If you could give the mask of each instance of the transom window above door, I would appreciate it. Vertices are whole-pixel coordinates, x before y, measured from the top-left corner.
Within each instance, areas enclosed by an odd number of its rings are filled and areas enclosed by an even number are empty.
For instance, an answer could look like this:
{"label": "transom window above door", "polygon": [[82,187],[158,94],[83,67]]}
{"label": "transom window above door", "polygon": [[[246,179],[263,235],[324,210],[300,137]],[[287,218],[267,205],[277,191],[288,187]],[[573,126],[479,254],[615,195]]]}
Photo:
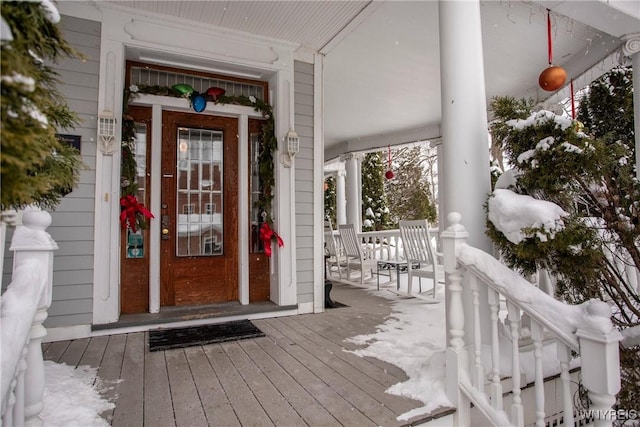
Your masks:
{"label": "transom window above door", "polygon": [[268,83],[260,81],[200,72],[156,65],[127,61],[127,86],[139,85],[169,88],[179,84],[188,84],[195,92],[204,93],[210,88],[214,87],[223,89],[226,96],[252,96],[264,102],[268,102],[267,96]]}

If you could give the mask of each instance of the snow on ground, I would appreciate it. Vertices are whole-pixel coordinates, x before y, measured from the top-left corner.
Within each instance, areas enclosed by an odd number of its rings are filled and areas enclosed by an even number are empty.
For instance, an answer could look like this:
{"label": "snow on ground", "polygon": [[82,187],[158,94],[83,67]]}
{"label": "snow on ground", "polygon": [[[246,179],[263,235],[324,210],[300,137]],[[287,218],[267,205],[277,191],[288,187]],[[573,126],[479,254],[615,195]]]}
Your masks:
{"label": "snow on ground", "polygon": [[[413,410],[399,416],[398,420],[406,420],[419,415],[428,414],[441,407],[449,407],[453,406],[446,396],[445,387],[445,349],[446,343],[444,290],[440,288],[434,301],[430,296],[422,298],[409,298],[390,292],[397,289],[395,284],[381,285],[381,291],[370,290],[373,294],[392,300],[392,314],[383,324],[378,326],[377,333],[353,337],[348,341],[368,347],[354,351],[356,355],[373,357],[397,366],[404,370],[409,379],[394,385],[386,391],[391,394],[408,397],[423,402],[424,406]],[[400,290],[406,292],[407,288],[406,274],[401,274]],[[433,281],[423,278],[423,290],[430,290]],[[414,282],[414,290],[418,287]]]}
{"label": "snow on ground", "polygon": [[427,414],[440,407],[449,407],[453,406],[446,397],[445,388],[445,330],[443,326],[444,302],[438,305],[428,304],[418,299],[408,300],[396,301],[392,316],[382,325],[378,326],[378,333],[354,337],[349,340],[358,344],[369,344],[366,348],[354,351],[356,355],[373,357],[395,365],[404,370],[409,378],[407,381],[395,384],[386,391],[391,394],[408,397],[423,402],[424,406],[401,415],[399,420],[407,420],[418,415]]}
{"label": "snow on ground", "polygon": [[86,366],[80,366],[76,369],[72,366],[45,361],[45,375],[44,408],[40,415],[43,421],[44,427],[94,427],[109,426],[108,422],[98,415],[104,411],[114,408],[114,404],[101,397],[100,393],[101,383],[96,375],[97,369]]}

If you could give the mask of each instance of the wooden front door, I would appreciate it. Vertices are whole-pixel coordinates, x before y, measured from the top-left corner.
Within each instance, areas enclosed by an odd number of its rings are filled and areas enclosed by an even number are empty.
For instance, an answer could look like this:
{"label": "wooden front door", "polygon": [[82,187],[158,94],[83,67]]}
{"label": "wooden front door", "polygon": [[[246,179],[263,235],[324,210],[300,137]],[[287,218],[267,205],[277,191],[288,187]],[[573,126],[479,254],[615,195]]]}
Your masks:
{"label": "wooden front door", "polygon": [[163,118],[161,189],[161,234],[161,306],[198,305],[238,300],[238,290],[238,119],[198,114],[164,111]]}

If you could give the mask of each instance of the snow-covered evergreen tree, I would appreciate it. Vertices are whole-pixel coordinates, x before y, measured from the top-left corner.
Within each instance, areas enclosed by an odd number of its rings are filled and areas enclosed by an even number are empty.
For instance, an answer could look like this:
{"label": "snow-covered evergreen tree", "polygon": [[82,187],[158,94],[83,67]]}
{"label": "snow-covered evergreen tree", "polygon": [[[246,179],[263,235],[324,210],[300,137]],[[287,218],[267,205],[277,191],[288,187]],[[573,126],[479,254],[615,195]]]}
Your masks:
{"label": "snow-covered evergreen tree", "polygon": [[382,162],[382,153],[378,152],[366,153],[361,166],[362,176],[362,231],[384,230],[388,224],[389,209],[387,205],[384,189],[384,166]]}
{"label": "snow-covered evergreen tree", "polygon": [[[488,233],[509,265],[529,274],[545,268],[557,279],[556,296],[572,303],[581,303],[594,297],[606,301],[612,306],[614,324],[621,330],[640,325],[640,210],[640,183],[635,176],[635,143],[634,138],[631,69],[621,67],[613,70],[591,85],[581,103],[578,116],[583,123],[558,116],[548,111],[532,112],[532,102],[510,98],[495,98],[491,105],[496,120],[491,125],[492,137],[501,143],[506,160],[513,166],[517,179],[511,188],[514,192],[554,203],[564,212],[561,223],[552,231],[544,227],[532,227],[523,231],[526,238],[518,242],[511,241],[490,218],[487,222]],[[618,397],[620,408],[629,408],[640,400],[640,353],[637,348],[621,347],[622,389]]]}
{"label": "snow-covered evergreen tree", "polygon": [[57,89],[57,75],[48,63],[55,63],[61,56],[81,57],[63,38],[57,26],[60,17],[57,10],[50,0],[38,1],[2,1],[0,7],[3,24],[3,37],[1,48],[1,183],[0,210],[23,207],[31,204],[46,208],[52,208],[76,185],[82,165],[79,154],[75,149],[58,141],[55,134],[62,129],[70,129],[78,123],[77,116],[69,110],[62,96]]}
{"label": "snow-covered evergreen tree", "polygon": [[335,230],[337,228],[336,217],[336,181],[334,177],[329,177],[325,180],[324,201],[324,211],[325,219],[330,218],[332,226]]}

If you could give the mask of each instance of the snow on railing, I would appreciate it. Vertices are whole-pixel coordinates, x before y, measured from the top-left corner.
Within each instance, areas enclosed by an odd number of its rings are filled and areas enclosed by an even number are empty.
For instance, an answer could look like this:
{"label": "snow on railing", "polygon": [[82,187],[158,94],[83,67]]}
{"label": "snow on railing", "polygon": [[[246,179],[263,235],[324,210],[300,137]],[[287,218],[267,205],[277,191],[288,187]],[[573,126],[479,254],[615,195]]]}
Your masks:
{"label": "snow on railing", "polygon": [[18,226],[14,232],[11,245],[9,249],[14,252],[12,279],[0,302],[0,319],[2,327],[0,331],[1,359],[1,420],[3,426],[42,426],[42,420],[38,417],[43,408],[43,397],[45,381],[41,342],[47,331],[42,325],[47,316],[47,310],[51,302],[53,263],[53,251],[59,248],[45,230],[51,223],[51,216],[46,212],[30,208],[22,216],[22,226]]}
{"label": "snow on railing", "polygon": [[[570,364],[578,362],[571,359],[571,351],[580,355],[581,377],[591,403],[588,413],[596,426],[611,426],[611,409],[620,386],[620,375],[618,345],[622,335],[612,326],[610,305],[598,300],[592,300],[576,306],[563,303],[535,286],[486,252],[469,246],[466,242],[467,232],[461,224],[461,215],[455,212],[448,215],[450,225],[441,235],[447,281],[446,285],[448,305],[447,389],[448,397],[458,408],[453,425],[469,426],[471,402],[492,425],[529,425],[544,426],[546,421],[544,383],[549,355],[543,348],[550,337],[555,343],[557,353],[551,355],[559,368],[563,424],[574,426],[574,407],[571,394]],[[533,343],[533,359],[531,363],[521,363],[523,355],[520,340],[524,334],[522,320],[524,315],[530,319],[530,338]],[[523,378],[527,381],[527,371],[533,371],[534,408],[525,408],[526,401],[522,398]],[[509,401],[504,400],[503,383],[509,377]],[[501,303],[506,305],[507,318],[501,323]],[[508,363],[503,367],[499,363],[506,352]],[[505,353],[500,349],[506,342],[509,348]]]}

